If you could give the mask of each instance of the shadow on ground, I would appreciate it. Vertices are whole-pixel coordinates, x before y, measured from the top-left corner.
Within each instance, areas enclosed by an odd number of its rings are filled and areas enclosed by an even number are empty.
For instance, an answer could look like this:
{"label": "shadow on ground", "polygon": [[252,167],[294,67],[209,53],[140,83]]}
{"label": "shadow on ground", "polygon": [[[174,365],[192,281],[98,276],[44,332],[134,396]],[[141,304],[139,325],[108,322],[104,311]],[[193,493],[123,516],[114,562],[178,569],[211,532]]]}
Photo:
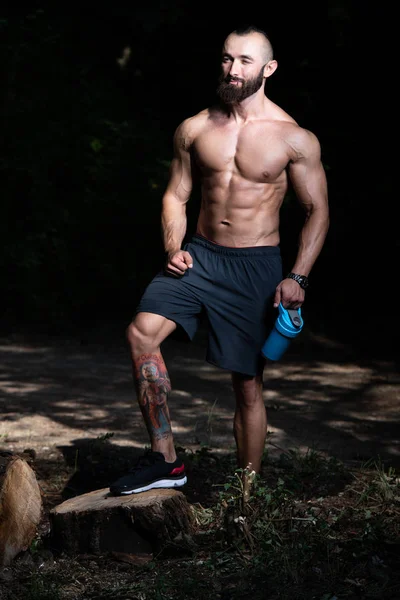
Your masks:
{"label": "shadow on ground", "polygon": [[[61,495],[62,501],[92,491],[109,487],[113,480],[127,473],[142,452],[137,449],[115,445],[108,437],[103,439],[85,439],[73,440],[71,445],[60,448],[67,466],[72,474],[66,483]],[[283,480],[285,487],[294,497],[304,501],[316,494],[335,495],[344,489],[351,479],[343,464],[336,459],[323,458],[319,453],[312,451],[302,454],[291,451],[282,453],[272,460],[264,460],[260,478],[271,490],[277,487],[279,478]],[[190,504],[199,504],[204,507],[216,506],[221,493],[229,482],[236,488],[239,484],[235,453],[225,454],[216,453],[205,447],[193,452],[188,448],[177,447],[177,453],[184,462],[188,481],[182,489]]]}
{"label": "shadow on ground", "polygon": [[[0,437],[4,449],[20,451],[28,447],[34,448],[39,457],[43,450],[71,447],[71,453],[78,452],[78,440],[101,440],[112,436],[113,446],[125,448],[126,464],[149,442],[133,392],[130,364],[124,338],[98,335],[91,341],[56,336],[32,337],[17,335],[0,340],[0,387],[2,414]],[[380,357],[376,358],[353,348],[313,334],[308,330],[289,350],[280,362],[267,364],[265,371],[264,396],[269,421],[268,452],[272,456],[292,448],[311,448],[342,460],[364,462],[376,457],[393,466],[400,465],[399,422],[399,371],[397,361]],[[196,451],[206,446],[218,454],[234,454],[232,427],[234,405],[230,374],[205,362],[205,331],[200,331],[191,345],[171,338],[162,347],[173,388],[169,403],[176,445]],[[113,479],[119,469],[114,467]]]}

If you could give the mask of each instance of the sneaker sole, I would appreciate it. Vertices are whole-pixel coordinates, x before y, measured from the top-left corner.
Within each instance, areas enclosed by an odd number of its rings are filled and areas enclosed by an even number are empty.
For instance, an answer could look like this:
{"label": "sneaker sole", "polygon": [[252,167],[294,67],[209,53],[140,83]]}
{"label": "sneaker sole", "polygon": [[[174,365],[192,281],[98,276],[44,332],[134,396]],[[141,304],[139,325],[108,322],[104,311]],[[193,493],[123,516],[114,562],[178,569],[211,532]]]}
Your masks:
{"label": "sneaker sole", "polygon": [[166,479],[153,482],[143,487],[137,488],[130,490],[125,490],[118,493],[120,495],[126,495],[148,491],[152,489],[163,488],[171,488],[183,486],[187,483],[187,478],[186,476],[182,478],[175,480],[170,480]]}

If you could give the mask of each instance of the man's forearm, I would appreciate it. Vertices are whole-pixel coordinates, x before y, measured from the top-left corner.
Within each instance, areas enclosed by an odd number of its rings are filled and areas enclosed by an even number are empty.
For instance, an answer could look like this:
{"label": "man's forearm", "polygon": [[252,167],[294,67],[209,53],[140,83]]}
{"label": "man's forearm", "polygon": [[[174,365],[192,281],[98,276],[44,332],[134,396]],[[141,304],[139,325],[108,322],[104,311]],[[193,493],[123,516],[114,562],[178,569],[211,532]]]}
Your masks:
{"label": "man's forearm", "polygon": [[300,233],[299,244],[299,248],[296,260],[293,266],[292,271],[299,274],[308,276],[322,249],[329,229],[329,216],[326,210],[314,210],[307,218],[305,223]]}
{"label": "man's forearm", "polygon": [[169,254],[178,250],[181,249],[183,239],[186,233],[187,224],[186,209],[186,205],[175,201],[174,200],[164,199],[161,219],[163,240],[165,252]]}

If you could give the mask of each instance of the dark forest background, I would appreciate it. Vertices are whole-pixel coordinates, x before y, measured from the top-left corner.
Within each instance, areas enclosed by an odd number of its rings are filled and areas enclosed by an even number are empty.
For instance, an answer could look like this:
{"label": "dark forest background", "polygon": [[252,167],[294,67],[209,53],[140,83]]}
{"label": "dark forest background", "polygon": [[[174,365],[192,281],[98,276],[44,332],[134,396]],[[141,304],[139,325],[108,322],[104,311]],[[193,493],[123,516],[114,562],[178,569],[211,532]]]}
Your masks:
{"label": "dark forest background", "polygon": [[[371,54],[360,49],[360,34],[367,17],[376,34],[380,23],[349,1],[335,0],[317,3],[264,3],[258,8],[221,3],[149,0],[128,10],[100,9],[63,14],[56,10],[3,8],[0,12],[1,82],[1,139],[0,158],[1,186],[0,323],[3,334],[26,328],[54,333],[93,329],[112,322],[122,333],[145,286],[163,262],[160,228],[161,197],[167,180],[174,128],[184,119],[214,102],[222,42],[233,27],[252,22],[269,33],[280,68],[267,82],[267,95],[319,137],[328,179],[331,214],[331,226],[325,247],[312,272],[304,310],[305,319],[314,330],[350,342],[364,350],[388,350],[397,335],[396,298],[387,291],[398,247],[397,223],[389,203],[398,205],[380,168],[385,150],[365,136],[366,126],[373,136],[378,126],[369,113],[361,88],[367,88],[371,107],[377,94],[376,80],[364,76]],[[290,190],[281,211],[281,247],[286,270],[290,270],[297,248],[297,239],[303,217]],[[194,230],[200,197],[195,191],[188,207],[188,236]],[[132,53],[123,69],[118,61],[128,46]]]}

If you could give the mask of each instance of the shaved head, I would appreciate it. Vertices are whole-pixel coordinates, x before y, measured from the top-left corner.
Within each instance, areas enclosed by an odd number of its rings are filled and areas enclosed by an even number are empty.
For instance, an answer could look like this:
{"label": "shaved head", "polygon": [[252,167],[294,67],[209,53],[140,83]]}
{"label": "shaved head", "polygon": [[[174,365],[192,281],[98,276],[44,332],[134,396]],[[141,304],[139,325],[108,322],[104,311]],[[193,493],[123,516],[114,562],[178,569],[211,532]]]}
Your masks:
{"label": "shaved head", "polygon": [[262,57],[263,63],[265,64],[274,59],[273,48],[270,40],[266,32],[254,26],[249,25],[244,27],[238,28],[232,31],[227,37],[225,41],[225,45],[228,41],[230,37],[235,35],[242,37],[242,36],[253,35],[259,38]]}

